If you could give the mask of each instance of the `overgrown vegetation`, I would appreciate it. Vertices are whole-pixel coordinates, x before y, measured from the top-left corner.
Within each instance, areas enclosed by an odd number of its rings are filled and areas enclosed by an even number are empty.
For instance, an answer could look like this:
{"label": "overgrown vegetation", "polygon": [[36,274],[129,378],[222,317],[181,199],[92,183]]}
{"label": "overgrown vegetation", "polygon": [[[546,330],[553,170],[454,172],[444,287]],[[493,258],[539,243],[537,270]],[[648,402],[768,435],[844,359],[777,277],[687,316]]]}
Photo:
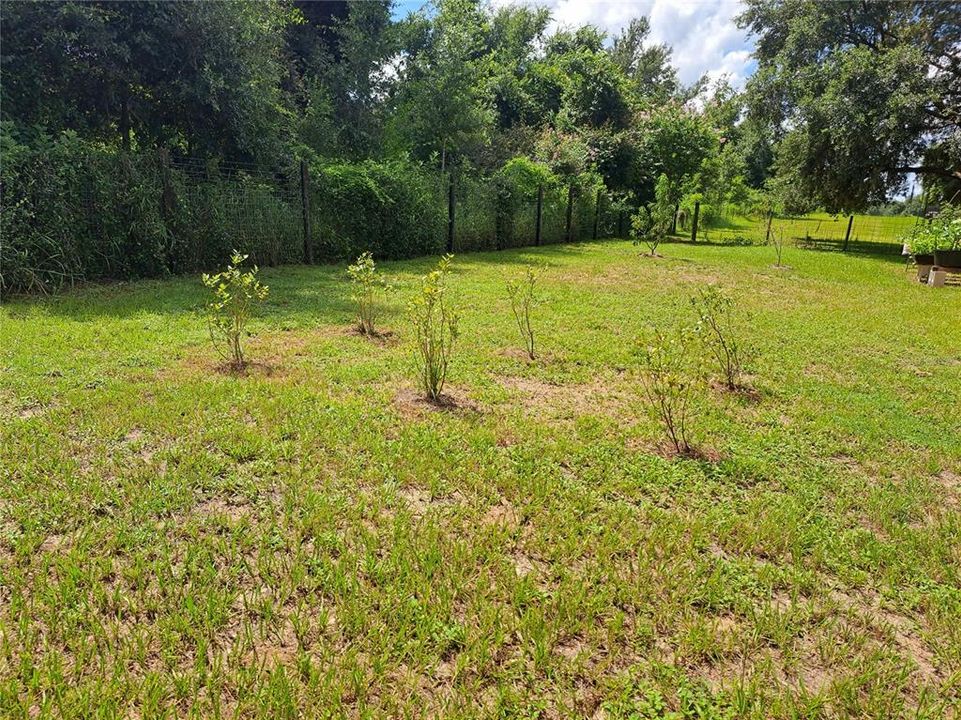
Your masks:
{"label": "overgrown vegetation", "polygon": [[453,256],[445,255],[438,263],[436,268],[422,278],[418,292],[410,303],[410,313],[415,332],[416,356],[419,384],[428,399],[435,402],[440,401],[447,379],[454,346],[458,336],[459,316],[449,296],[448,283]]}
{"label": "overgrown vegetation", "polygon": [[241,266],[249,257],[234,251],[227,269],[212,275],[206,274],[202,276],[203,284],[211,290],[213,296],[206,306],[206,314],[210,340],[221,357],[235,370],[243,370],[248,362],[243,351],[243,342],[247,332],[247,327],[257,305],[266,299],[269,289],[257,279],[258,270],[256,266],[243,272]]}
{"label": "overgrown vegetation", "polygon": [[530,360],[536,359],[535,350],[535,336],[532,319],[532,312],[537,303],[537,292],[536,287],[540,273],[538,269],[531,265],[526,265],[521,278],[508,280],[507,285],[507,293],[510,301],[512,313],[527,354]]}
{"label": "overgrown vegetation", "polygon": [[347,271],[354,287],[353,299],[357,307],[357,327],[359,331],[368,336],[374,336],[378,334],[376,327],[376,321],[378,314],[378,296],[384,297],[392,291],[393,287],[389,282],[384,274],[378,271],[371,253],[366,251],[360,255],[355,263],[348,266]]}

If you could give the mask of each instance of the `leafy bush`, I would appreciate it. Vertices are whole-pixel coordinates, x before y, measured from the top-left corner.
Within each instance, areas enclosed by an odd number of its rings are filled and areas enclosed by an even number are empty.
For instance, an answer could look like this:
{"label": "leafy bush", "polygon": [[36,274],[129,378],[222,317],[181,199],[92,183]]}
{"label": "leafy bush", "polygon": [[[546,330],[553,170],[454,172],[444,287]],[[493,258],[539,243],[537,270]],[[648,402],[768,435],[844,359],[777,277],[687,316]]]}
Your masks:
{"label": "leafy bush", "polygon": [[931,254],[936,250],[961,250],[961,207],[945,205],[941,210],[938,216],[928,222],[920,224],[908,235],[902,237],[902,241],[907,243],[912,253],[918,255]]}
{"label": "leafy bush", "polygon": [[274,264],[298,259],[303,245],[299,201],[294,205],[281,180],[258,178],[243,172],[221,173],[214,162],[202,169],[174,163],[166,172],[154,152],[126,153],[98,142],[82,139],[71,130],[57,134],[16,132],[9,122],[0,124],[0,181],[4,190],[0,226],[0,295],[12,291],[50,292],[83,280],[150,277],[211,267],[222,262],[234,247],[262,262]]}
{"label": "leafy bush", "polygon": [[647,206],[642,206],[631,218],[631,233],[635,245],[644,244],[649,250],[650,257],[654,257],[658,246],[669,234],[674,215],[674,205],[671,199],[672,195],[669,181],[666,175],[662,174],[657,182],[655,190],[655,201]]}
{"label": "leafy bush", "polygon": [[680,454],[692,454],[694,450],[691,431],[692,407],[694,398],[701,381],[700,363],[695,349],[693,331],[688,328],[680,328],[671,335],[655,328],[649,341],[642,344],[639,350],[641,362],[641,377],[644,394],[649,410],[659,421],[675,451]]}
{"label": "leafy bush", "polygon": [[454,344],[458,336],[458,315],[451,306],[448,296],[448,279],[453,256],[446,255],[441,258],[436,268],[422,278],[421,288],[410,304],[410,311],[415,330],[416,344],[416,356],[419,380],[422,389],[430,401],[439,401],[446,382]]}
{"label": "leafy bush", "polygon": [[739,381],[744,373],[742,363],[745,350],[743,343],[739,340],[734,318],[735,301],[713,285],[701,290],[690,299],[697,320],[694,330],[704,346],[717,362],[724,377],[726,386],[732,390],[740,387]]}
{"label": "leafy bush", "polygon": [[413,163],[401,161],[379,162],[365,161],[357,164],[342,163],[317,168],[313,175],[311,206],[320,243],[320,255],[329,259],[354,257],[367,249],[378,257],[401,258],[438,253],[442,250],[446,234],[447,217],[446,186],[439,175]]}
{"label": "leafy bush", "polygon": [[365,252],[360,255],[355,263],[349,266],[347,271],[356,288],[353,298],[357,306],[357,313],[358,329],[364,334],[370,336],[376,335],[375,324],[377,312],[377,296],[378,292],[385,294],[391,291],[392,287],[383,274],[377,271],[371,252]]}
{"label": "leafy bush", "polygon": [[535,291],[539,273],[534,267],[528,265],[520,279],[507,281],[507,290],[515,320],[527,353],[531,360],[535,360],[535,338],[531,318],[531,312],[537,301]]}
{"label": "leafy bush", "polygon": [[255,305],[267,298],[268,288],[257,280],[258,267],[254,266],[250,271],[242,272],[240,267],[248,257],[235,251],[227,268],[223,271],[214,275],[203,274],[203,284],[212,290],[213,297],[206,307],[209,332],[212,343],[222,358],[238,371],[247,366],[242,347],[242,339],[246,332],[246,327]]}

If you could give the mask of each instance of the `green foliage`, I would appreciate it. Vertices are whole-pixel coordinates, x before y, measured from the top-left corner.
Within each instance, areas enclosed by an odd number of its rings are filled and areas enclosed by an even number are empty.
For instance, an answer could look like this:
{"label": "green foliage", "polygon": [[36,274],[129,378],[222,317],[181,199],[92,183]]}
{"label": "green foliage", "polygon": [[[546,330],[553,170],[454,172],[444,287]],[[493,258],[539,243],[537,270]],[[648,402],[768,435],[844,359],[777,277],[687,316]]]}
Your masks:
{"label": "green foliage", "polygon": [[631,234],[635,245],[643,244],[648,248],[650,256],[654,257],[660,243],[669,235],[674,216],[675,208],[673,198],[675,194],[671,184],[666,175],[662,174],[657,182],[654,202],[646,206],[641,206],[631,219]]}
{"label": "green foliage", "polygon": [[187,144],[194,153],[265,159],[277,156],[288,128],[281,87],[286,68],[282,58],[283,30],[290,18],[287,8],[279,3],[230,3],[156,2],[104,3],[63,2],[50,4],[16,3],[4,8],[4,52],[3,119],[12,119],[24,127],[43,126],[52,133],[71,128],[87,138],[143,149],[170,142]]}
{"label": "green foliage", "polygon": [[735,317],[735,300],[715,286],[711,285],[701,290],[691,298],[691,303],[696,319],[694,331],[704,347],[717,363],[728,389],[735,390],[739,388],[744,369],[742,364],[747,350],[739,336],[740,332]]}
{"label": "green foliage", "polygon": [[378,293],[385,295],[391,292],[393,288],[384,275],[377,270],[373,257],[369,251],[360,255],[355,263],[348,266],[347,272],[354,286],[354,292],[352,297],[357,306],[357,327],[364,334],[370,336],[376,335],[375,322],[377,315],[377,297]]}
{"label": "green foliage", "polygon": [[904,189],[907,172],[919,172],[926,180],[948,178],[957,181],[961,161],[957,109],[961,104],[961,94],[955,57],[961,34],[956,4],[933,2],[823,3],[813,2],[784,3],[773,0],[749,0],[739,22],[756,37],[758,70],[748,83],[748,100],[752,117],[774,129],[790,148],[781,170],[792,172],[794,188],[831,212],[856,210],[885,200],[890,192]]}
{"label": "green foliage", "polygon": [[415,332],[416,356],[419,384],[428,399],[434,402],[439,401],[448,376],[449,368],[455,342],[458,336],[459,315],[452,306],[449,297],[448,281],[453,255],[446,255],[441,258],[436,268],[422,278],[419,290],[410,303],[410,313]]}
{"label": "green foliage", "polygon": [[540,273],[534,266],[526,265],[523,274],[520,278],[508,280],[507,285],[507,291],[511,306],[512,312],[528,356],[531,360],[535,360],[535,336],[531,316],[532,310],[537,305],[536,286]]}
{"label": "green foliage", "polygon": [[675,452],[679,454],[692,454],[694,450],[691,422],[694,418],[694,398],[702,383],[702,372],[699,355],[695,345],[696,338],[693,330],[685,326],[667,332],[657,328],[652,330],[649,338],[639,344],[638,353],[641,364],[641,383],[649,411],[660,423]]}
{"label": "green foliage", "polygon": [[242,370],[247,364],[243,351],[242,342],[245,336],[248,322],[257,304],[263,302],[268,294],[268,287],[257,280],[258,267],[242,272],[240,267],[249,257],[235,251],[226,269],[214,275],[202,274],[203,284],[211,290],[213,296],[206,306],[209,333],[212,344],[221,356],[234,370]]}
{"label": "green foliage", "polygon": [[447,217],[446,188],[437,174],[414,163],[399,161],[381,162],[365,161],[360,163],[340,163],[318,167],[313,175],[316,179],[311,205],[323,256],[330,258],[356,257],[359,253],[368,250],[378,257],[397,258],[438,253],[443,247]]}
{"label": "green foliage", "polygon": [[907,243],[910,250],[913,254],[931,254],[936,250],[961,250],[961,206],[944,205],[939,213],[938,217],[918,225],[908,234],[902,237],[902,241]]}

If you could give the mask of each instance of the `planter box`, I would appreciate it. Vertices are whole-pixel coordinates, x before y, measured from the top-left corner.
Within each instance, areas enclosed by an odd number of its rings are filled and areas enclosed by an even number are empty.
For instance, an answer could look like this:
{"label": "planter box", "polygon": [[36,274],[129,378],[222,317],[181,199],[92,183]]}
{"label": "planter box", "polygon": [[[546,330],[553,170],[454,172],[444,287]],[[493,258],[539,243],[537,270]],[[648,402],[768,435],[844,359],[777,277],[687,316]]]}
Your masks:
{"label": "planter box", "polygon": [[934,264],[940,267],[951,268],[957,268],[961,269],[961,250],[935,250],[934,255]]}
{"label": "planter box", "polygon": [[913,256],[915,263],[919,266],[930,266],[935,264],[934,255],[932,254],[914,254]]}

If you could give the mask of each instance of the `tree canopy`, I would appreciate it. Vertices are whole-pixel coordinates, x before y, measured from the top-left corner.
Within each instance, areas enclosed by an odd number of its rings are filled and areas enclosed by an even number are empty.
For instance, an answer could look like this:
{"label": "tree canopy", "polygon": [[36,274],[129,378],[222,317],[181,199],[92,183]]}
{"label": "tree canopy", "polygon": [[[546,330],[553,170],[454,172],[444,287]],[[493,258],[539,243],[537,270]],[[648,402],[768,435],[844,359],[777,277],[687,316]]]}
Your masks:
{"label": "tree canopy", "polygon": [[861,209],[905,188],[907,173],[918,173],[926,184],[960,183],[961,174],[961,2],[874,2],[844,1],[824,3],[813,0],[746,0],[747,8],[738,20],[755,38],[758,70],[748,83],[748,104],[753,121],[770,129],[778,142],[776,166],[782,176],[788,175],[799,192],[833,211]]}

